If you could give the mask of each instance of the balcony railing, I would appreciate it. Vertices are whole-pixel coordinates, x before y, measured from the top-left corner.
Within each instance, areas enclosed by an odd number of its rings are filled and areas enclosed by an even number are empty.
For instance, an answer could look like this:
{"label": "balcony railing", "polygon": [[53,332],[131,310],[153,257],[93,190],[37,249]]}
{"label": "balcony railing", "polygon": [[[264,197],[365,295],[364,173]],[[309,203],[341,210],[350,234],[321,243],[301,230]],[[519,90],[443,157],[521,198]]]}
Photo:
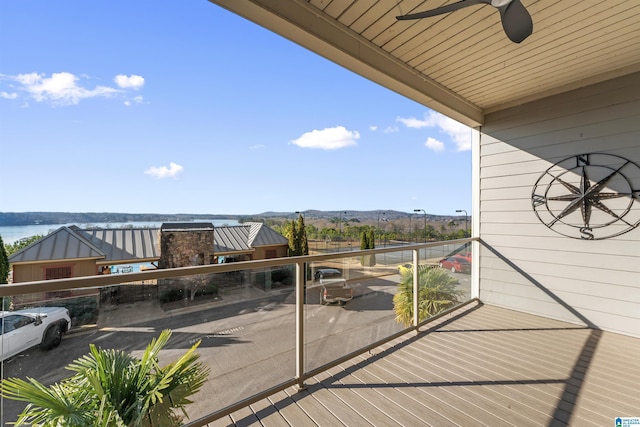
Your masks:
{"label": "balcony railing", "polygon": [[[415,330],[437,316],[421,321],[418,317],[418,298],[412,298],[413,317],[408,324],[397,322],[394,301],[404,264],[438,266],[440,261],[456,253],[472,251],[476,239],[450,241],[296,257],[210,265],[2,285],[0,291],[5,306],[16,310],[28,306],[55,305],[69,307],[72,317],[72,328],[59,347],[49,351],[28,350],[3,362],[3,378],[29,376],[49,385],[70,375],[63,367],[87,353],[89,343],[105,348],[119,348],[138,355],[162,329],[171,329],[174,335],[161,355],[161,365],[174,361],[196,342],[201,341],[198,353],[211,370],[209,379],[187,410],[189,415],[188,426],[202,426],[270,395],[296,385],[303,389],[308,378],[402,335]],[[353,292],[353,299],[345,304],[321,304],[322,286],[316,272],[326,268],[339,270]],[[458,307],[479,296],[473,270],[476,263],[471,263],[471,270],[445,265],[459,292]],[[4,408],[1,423],[15,421],[25,404],[4,399],[1,403]],[[418,269],[414,269],[412,286],[414,295],[418,288]]]}

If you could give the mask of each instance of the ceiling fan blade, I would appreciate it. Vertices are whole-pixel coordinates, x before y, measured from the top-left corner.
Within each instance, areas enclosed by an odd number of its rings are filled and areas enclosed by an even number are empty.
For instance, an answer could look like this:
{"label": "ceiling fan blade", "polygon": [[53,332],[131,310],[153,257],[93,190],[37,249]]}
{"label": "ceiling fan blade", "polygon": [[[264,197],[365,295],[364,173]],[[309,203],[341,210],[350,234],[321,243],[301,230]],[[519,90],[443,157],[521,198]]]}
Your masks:
{"label": "ceiling fan blade", "polygon": [[531,16],[520,0],[514,0],[504,6],[498,7],[500,12],[503,29],[510,40],[516,43],[520,43],[533,33],[533,22]]}
{"label": "ceiling fan blade", "polygon": [[418,19],[435,16],[447,13],[464,8],[470,6],[480,4],[491,4],[491,0],[461,0],[461,1],[447,5],[434,9],[422,12],[404,15],[395,17],[399,20],[407,20]]}

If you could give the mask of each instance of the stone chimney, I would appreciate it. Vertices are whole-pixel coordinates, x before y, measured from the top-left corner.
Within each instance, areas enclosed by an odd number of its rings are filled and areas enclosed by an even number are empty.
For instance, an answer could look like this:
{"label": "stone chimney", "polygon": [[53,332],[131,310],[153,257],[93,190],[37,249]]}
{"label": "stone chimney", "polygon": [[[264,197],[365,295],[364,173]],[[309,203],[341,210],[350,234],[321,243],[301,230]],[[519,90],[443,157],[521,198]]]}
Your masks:
{"label": "stone chimney", "polygon": [[187,223],[163,223],[160,230],[160,256],[158,267],[163,269],[189,266],[210,264],[210,260],[213,260],[214,244],[214,227],[212,223],[208,223],[189,222]]}

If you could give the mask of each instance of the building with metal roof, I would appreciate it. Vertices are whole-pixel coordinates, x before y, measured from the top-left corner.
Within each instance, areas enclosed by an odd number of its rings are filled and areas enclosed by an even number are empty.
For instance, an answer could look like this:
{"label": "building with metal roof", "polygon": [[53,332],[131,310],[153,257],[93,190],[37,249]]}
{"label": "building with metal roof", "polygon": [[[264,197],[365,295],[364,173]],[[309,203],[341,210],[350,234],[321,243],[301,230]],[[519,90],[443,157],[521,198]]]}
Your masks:
{"label": "building with metal roof", "polygon": [[213,231],[213,246],[210,251],[214,256],[209,258],[207,263],[211,263],[271,258],[288,256],[288,240],[271,228],[261,223],[247,223],[240,225],[215,227],[210,223],[165,223],[159,228],[150,228],[82,229],[76,226],[64,226],[10,256],[9,261],[13,268],[13,282],[21,282],[93,275],[98,274],[111,266],[131,264],[156,263],[161,257],[161,233]]}

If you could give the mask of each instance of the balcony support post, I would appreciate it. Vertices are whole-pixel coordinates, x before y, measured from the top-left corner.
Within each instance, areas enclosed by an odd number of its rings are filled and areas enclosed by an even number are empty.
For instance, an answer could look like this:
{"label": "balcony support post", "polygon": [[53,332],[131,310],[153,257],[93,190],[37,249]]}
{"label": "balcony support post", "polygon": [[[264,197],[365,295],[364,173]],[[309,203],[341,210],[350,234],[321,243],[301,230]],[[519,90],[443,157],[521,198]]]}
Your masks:
{"label": "balcony support post", "polygon": [[413,249],[413,313],[413,326],[417,334],[418,330],[418,326],[420,321],[419,316],[419,276],[418,272],[419,260],[419,249]]}
{"label": "balcony support post", "polygon": [[296,264],[296,378],[298,382],[298,389],[303,391],[306,387],[304,381],[305,377],[304,360],[304,307],[306,288],[306,263],[299,261]]}

